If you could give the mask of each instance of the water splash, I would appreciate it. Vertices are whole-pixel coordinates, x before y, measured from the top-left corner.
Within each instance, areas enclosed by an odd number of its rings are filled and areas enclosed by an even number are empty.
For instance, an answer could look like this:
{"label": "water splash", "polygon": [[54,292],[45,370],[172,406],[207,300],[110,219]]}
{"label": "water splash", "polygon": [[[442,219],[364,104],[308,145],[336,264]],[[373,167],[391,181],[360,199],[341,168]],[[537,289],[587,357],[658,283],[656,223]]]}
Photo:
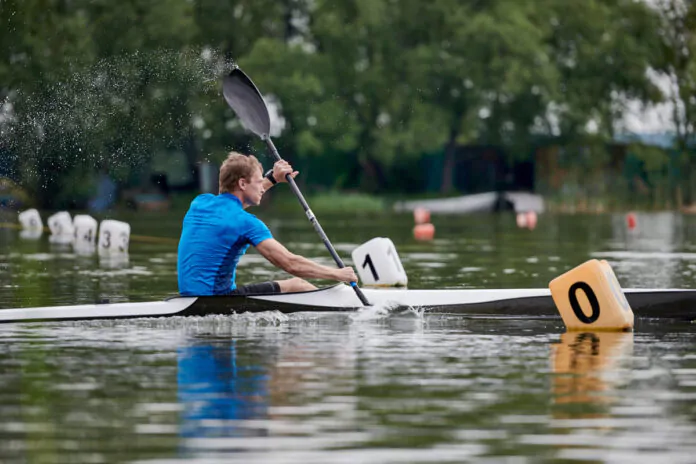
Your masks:
{"label": "water splash", "polygon": [[[220,54],[207,49],[202,53],[191,51],[158,50],[148,53],[135,53],[101,60],[86,68],[68,64],[63,69],[42,75],[16,89],[1,102],[0,129],[3,135],[0,149],[4,154],[3,171],[35,191],[61,190],[68,178],[85,179],[83,174],[101,169],[107,170],[114,178],[124,180],[150,160],[153,154],[159,151],[190,149],[194,139],[202,138],[202,132],[225,131],[224,118],[209,109],[211,103],[219,102],[219,77],[234,64],[223,59]],[[196,128],[194,121],[200,126],[207,115],[209,124]],[[219,113],[226,112],[224,105],[220,105]]]}

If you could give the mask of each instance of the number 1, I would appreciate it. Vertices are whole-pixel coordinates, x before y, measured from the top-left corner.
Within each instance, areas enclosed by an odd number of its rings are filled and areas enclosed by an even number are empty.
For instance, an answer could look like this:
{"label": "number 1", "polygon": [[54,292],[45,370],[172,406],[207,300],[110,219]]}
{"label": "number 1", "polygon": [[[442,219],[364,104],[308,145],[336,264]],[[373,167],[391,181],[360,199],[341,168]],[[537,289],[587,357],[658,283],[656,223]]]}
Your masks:
{"label": "number 1", "polygon": [[369,254],[367,254],[365,258],[365,260],[362,266],[363,270],[368,265],[375,281],[379,281],[379,277],[377,273],[371,258]]}

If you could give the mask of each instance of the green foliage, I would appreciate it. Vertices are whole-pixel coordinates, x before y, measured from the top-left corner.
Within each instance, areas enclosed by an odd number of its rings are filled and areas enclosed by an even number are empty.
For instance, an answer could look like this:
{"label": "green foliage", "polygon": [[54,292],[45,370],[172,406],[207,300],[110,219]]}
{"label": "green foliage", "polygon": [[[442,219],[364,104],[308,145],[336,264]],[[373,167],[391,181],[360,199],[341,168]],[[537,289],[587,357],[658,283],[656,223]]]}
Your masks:
{"label": "green foliage", "polygon": [[[696,13],[691,2],[675,13],[679,0],[658,0],[658,9],[634,0],[495,0],[463,2],[459,0],[176,0],[111,2],[106,0],[1,0],[0,9],[0,101],[12,105],[10,117],[0,114],[0,153],[9,158],[0,165],[49,205],[56,200],[55,190],[67,185],[64,179],[105,168],[124,184],[149,167],[155,153],[184,152],[191,172],[201,160],[220,161],[230,149],[255,152],[263,147],[244,131],[220,95],[220,76],[233,61],[242,66],[285,120],[285,128],[275,141],[282,154],[302,170],[302,164],[341,167],[330,187],[358,186],[364,192],[412,190],[403,166],[418,166],[425,153],[444,152],[443,185],[451,178],[451,148],[458,144],[500,145],[512,158],[527,158],[541,136],[562,143],[569,162],[586,167],[608,162],[607,146],[628,97],[653,102],[661,96],[646,74],[648,68],[667,71],[681,79],[682,98],[689,103],[684,116],[696,114],[690,97],[696,87],[696,65],[691,61]],[[650,155],[645,164],[657,168],[665,159]]]}

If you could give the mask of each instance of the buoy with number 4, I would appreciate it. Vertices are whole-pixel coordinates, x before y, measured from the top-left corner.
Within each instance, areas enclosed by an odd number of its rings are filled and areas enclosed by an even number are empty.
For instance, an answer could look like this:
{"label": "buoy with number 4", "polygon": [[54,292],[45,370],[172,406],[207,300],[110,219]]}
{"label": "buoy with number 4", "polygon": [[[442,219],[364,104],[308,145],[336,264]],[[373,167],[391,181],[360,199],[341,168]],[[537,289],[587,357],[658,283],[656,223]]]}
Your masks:
{"label": "buoy with number 4", "polygon": [[584,263],[552,280],[549,285],[554,302],[568,330],[629,330],[633,328],[634,322],[634,315],[611,267],[606,261],[593,259]]}

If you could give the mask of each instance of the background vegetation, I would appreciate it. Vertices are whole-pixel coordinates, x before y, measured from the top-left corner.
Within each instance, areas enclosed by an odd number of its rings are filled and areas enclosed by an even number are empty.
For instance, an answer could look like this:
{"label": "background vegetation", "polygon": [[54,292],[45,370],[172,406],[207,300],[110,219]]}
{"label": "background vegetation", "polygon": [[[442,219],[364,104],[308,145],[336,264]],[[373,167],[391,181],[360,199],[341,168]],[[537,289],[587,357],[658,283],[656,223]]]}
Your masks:
{"label": "background vegetation", "polygon": [[[686,0],[351,0],[0,0],[0,173],[20,184],[44,207],[57,207],[94,190],[90,180],[99,172],[108,173],[123,188],[139,184],[158,164],[178,167],[182,173],[195,173],[203,161],[219,162],[229,149],[253,151],[264,149],[241,128],[221,97],[220,77],[233,62],[239,64],[278,108],[283,127],[275,142],[281,153],[303,172],[302,180],[310,190],[358,190],[364,193],[412,193],[426,190],[426,160],[435,156],[439,165],[437,191],[451,194],[456,188],[453,176],[459,146],[498,146],[508,163],[538,159],[539,149],[553,147],[550,171],[537,179],[538,189],[552,196],[581,198],[611,195],[627,203],[645,197],[657,206],[679,206],[694,200],[694,157],[690,151],[696,115],[695,4]],[[640,141],[615,145],[623,133],[621,122],[629,101],[647,105],[671,99],[674,106],[674,136],[660,149]],[[661,92],[652,76],[662,76],[674,93]],[[559,186],[551,181],[556,170],[564,171]]]}

